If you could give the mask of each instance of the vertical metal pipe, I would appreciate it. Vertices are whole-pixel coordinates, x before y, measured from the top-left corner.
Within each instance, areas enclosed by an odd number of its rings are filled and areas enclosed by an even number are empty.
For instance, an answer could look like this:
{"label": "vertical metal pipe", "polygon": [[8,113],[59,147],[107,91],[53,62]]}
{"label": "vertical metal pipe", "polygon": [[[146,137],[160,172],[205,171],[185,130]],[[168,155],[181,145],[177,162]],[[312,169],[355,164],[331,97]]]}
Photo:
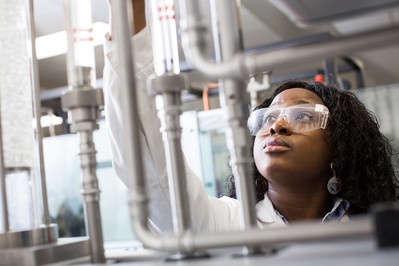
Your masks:
{"label": "vertical metal pipe", "polygon": [[336,59],[332,57],[328,57],[324,59],[324,72],[325,80],[328,85],[332,85],[336,84],[337,80],[338,80],[337,75],[335,60]]}
{"label": "vertical metal pipe", "polygon": [[48,204],[47,188],[46,181],[46,177],[44,164],[43,145],[43,134],[41,125],[40,121],[41,115],[40,85],[39,78],[39,71],[36,53],[35,37],[36,38],[35,30],[34,9],[33,0],[28,0],[29,10],[29,17],[31,37],[32,65],[32,80],[34,94],[33,97],[33,106],[35,114],[35,119],[37,139],[36,139],[38,147],[38,156],[40,175],[41,187],[41,191],[43,203],[43,210],[44,224],[48,226],[51,222]]}
{"label": "vertical metal pipe", "polygon": [[[230,153],[230,157],[233,175],[235,180],[235,185],[237,197],[241,203],[242,213],[242,230],[249,229],[257,226],[257,222],[255,208],[255,189],[250,177],[253,175],[252,150],[251,140],[246,125],[247,118],[249,115],[249,97],[242,80],[236,80],[229,78],[225,78],[219,80],[220,86],[220,102],[221,106],[224,110],[227,122],[226,137],[227,146]],[[239,19],[238,9],[233,0],[214,0],[214,6],[216,10],[218,22],[218,26],[212,30],[217,31],[220,38],[220,44],[222,53],[220,57],[222,61],[229,60],[239,53],[243,51],[242,31]],[[254,247],[245,247],[243,253],[253,253],[259,250]]]}
{"label": "vertical metal pipe", "polygon": [[98,184],[98,180],[96,174],[96,150],[94,146],[93,135],[91,130],[79,132],[80,140],[80,152],[79,152],[81,163],[81,167],[83,175],[83,193],[86,206],[88,229],[89,229],[91,257],[93,263],[101,263],[105,261],[102,232],[102,227],[99,204],[99,194],[100,192]]}
{"label": "vertical metal pipe", "polygon": [[[125,107],[125,111],[131,119],[125,121],[126,125],[126,149],[128,149],[127,167],[132,176],[128,183],[130,196],[130,203],[133,204],[130,209],[133,216],[136,234],[149,236],[148,226],[145,221],[149,217],[147,204],[149,200],[146,190],[143,167],[141,157],[141,150],[139,133],[138,128],[140,127],[138,115],[136,89],[134,71],[134,63],[133,45],[131,41],[130,19],[126,11],[131,9],[126,3],[126,1],[114,1],[112,11],[115,29],[113,30],[117,47],[121,83],[126,96],[121,104]],[[188,207],[185,179],[181,180],[184,174],[185,174],[181,150],[179,117],[181,112],[180,108],[181,100],[180,92],[184,87],[183,80],[179,75],[168,75],[154,76],[153,82],[157,82],[152,87],[156,96],[156,103],[161,124],[162,135],[164,139],[168,176],[175,180],[169,179],[169,184],[171,192],[172,208],[174,212],[174,229],[176,234],[182,234],[191,227],[190,213]],[[177,253],[176,259],[185,256],[186,254]],[[181,252],[181,249],[176,248],[176,252]],[[160,238],[154,241],[160,241]]]}
{"label": "vertical metal pipe", "polygon": [[91,35],[92,30],[91,11],[91,0],[64,0],[65,18],[65,24],[67,31],[68,43],[67,66],[69,91],[62,96],[62,104],[64,109],[69,109],[72,118],[71,131],[78,134],[80,138],[80,147],[79,152],[81,165],[82,175],[83,194],[86,208],[86,217],[88,230],[91,259],[91,263],[104,263],[105,259],[99,199],[100,193],[96,171],[96,151],[93,139],[93,131],[98,128],[97,121],[100,115],[99,107],[103,105],[103,96],[101,90],[96,89],[94,50]]}
{"label": "vertical metal pipe", "polygon": [[227,61],[234,57],[234,55],[238,54],[243,52],[242,28],[239,22],[241,21],[238,19],[239,13],[238,7],[235,4],[235,0],[213,0],[213,7],[216,9],[211,12],[217,12],[213,17],[217,19],[218,23],[212,25],[214,26],[213,31],[216,31],[219,38],[219,44],[221,53],[221,57],[222,61]]}
{"label": "vertical metal pipe", "polygon": [[[124,121],[127,139],[125,147],[128,151],[126,161],[126,166],[132,177],[128,182],[130,194],[135,194],[134,198],[138,198],[144,204],[149,200],[145,190],[145,180],[143,177],[143,167],[141,159],[141,150],[139,133],[138,128],[140,127],[138,119],[138,111],[135,81],[134,70],[134,59],[132,51],[133,47],[131,41],[131,31],[130,27],[132,18],[128,16],[127,10],[131,10],[125,0],[122,1],[112,1],[112,15],[115,27],[113,31],[115,34],[115,40],[117,47],[118,59],[121,72],[119,73],[122,85],[122,89],[125,93],[122,104],[127,115],[130,119]],[[145,217],[148,217],[148,208],[142,203],[138,211]]]}
{"label": "vertical metal pipe", "polygon": [[[187,180],[185,176],[185,168],[181,145],[181,129],[179,120],[181,112],[181,98],[180,91],[174,92],[166,92],[156,95],[158,114],[161,124],[161,130],[164,142],[168,176],[173,221],[174,231],[176,237],[192,230],[190,206],[188,198],[187,184]],[[176,253],[167,259],[172,260],[178,260],[203,254],[194,254],[194,251],[189,251],[179,248]],[[185,87],[178,85],[180,76],[172,75],[171,84],[165,83],[161,83],[164,89],[170,89],[172,85],[182,89]],[[157,77],[162,80],[163,77]],[[173,84],[173,80],[177,81]]]}
{"label": "vertical metal pipe", "polygon": [[[93,89],[75,89],[70,91],[63,95],[62,100],[63,108],[71,108],[72,119],[71,132],[77,132],[80,138],[80,144],[79,151],[82,174],[83,195],[86,208],[86,218],[88,230],[91,259],[91,263],[104,263],[105,259],[103,243],[102,226],[100,213],[99,198],[100,193],[96,171],[96,151],[93,139],[93,130],[97,128],[96,120],[98,117],[98,106],[101,102],[102,91]],[[86,100],[87,102],[79,102],[78,97]],[[83,106],[86,104],[90,104],[92,101],[93,106]]]}
{"label": "vertical metal pipe", "polygon": [[[174,74],[166,75],[159,76],[153,75],[149,80],[149,86],[156,97],[156,105],[158,110],[158,114],[161,124],[161,130],[165,149],[165,153],[170,193],[171,203],[173,218],[174,234],[181,235],[191,230],[192,226],[190,206],[188,199],[187,182],[184,161],[181,144],[181,128],[180,124],[181,106],[181,91],[187,86],[187,82],[183,74],[177,75]],[[175,255],[173,259],[180,259],[192,256],[203,255],[191,253],[186,251],[178,250],[178,254]]]}
{"label": "vertical metal pipe", "polygon": [[[149,200],[146,190],[141,154],[140,140],[138,128],[140,127],[138,115],[136,90],[134,72],[134,63],[133,45],[131,41],[130,19],[126,10],[132,10],[127,6],[126,1],[113,1],[112,16],[114,20],[115,29],[113,30],[117,47],[119,65],[121,70],[119,74],[121,79],[122,88],[126,94],[121,103],[130,119],[126,121],[126,149],[128,149],[127,167],[132,176],[128,183],[130,196],[130,202],[132,205],[130,209],[134,220],[135,232],[140,236],[144,235],[146,239],[150,238],[156,242],[160,242],[161,238],[155,239],[148,230],[148,225],[145,220],[149,217],[147,204]],[[156,103],[161,124],[161,129],[164,140],[168,175],[172,177],[174,181],[169,180],[170,187],[176,197],[172,203],[175,212],[174,219],[175,233],[181,235],[191,227],[190,214],[186,195],[187,191],[187,186],[183,175],[185,174],[180,140],[181,131],[179,122],[181,98],[180,93],[185,86],[185,80],[180,76],[174,74],[170,75],[155,76],[152,81],[157,84],[152,84],[153,92],[156,97]],[[182,252],[183,249],[176,246],[177,255],[170,259],[179,259],[191,255],[191,252]]]}
{"label": "vertical metal pipe", "polygon": [[181,131],[179,119],[181,113],[180,106],[181,102],[180,93],[174,94],[164,93],[156,96],[157,107],[159,110],[158,114],[161,122],[161,131],[165,147],[165,151],[171,196],[172,204],[174,232],[177,234],[191,228],[191,222],[187,198],[187,187],[184,168],[183,157],[181,150]]}
{"label": "vertical metal pipe", "polygon": [[[181,105],[181,91],[187,87],[187,82],[180,70],[177,41],[177,31],[175,17],[175,0],[151,0],[152,19],[151,28],[153,41],[156,43],[153,47],[154,63],[154,68],[156,75],[151,76],[149,80],[149,89],[155,97],[158,114],[161,124],[161,129],[165,151],[165,158],[166,162],[173,219],[174,233],[179,234],[185,231],[191,229],[191,217],[187,191],[187,181],[185,175],[185,168],[181,145],[181,129],[180,125]],[[158,50],[164,51],[162,54]]]}
{"label": "vertical metal pipe", "polygon": [[1,193],[2,213],[4,232],[8,232],[10,228],[9,229],[8,208],[7,198],[6,181],[6,171],[4,163],[3,139],[2,129],[2,125],[1,112],[0,113],[0,168],[1,188]]}
{"label": "vertical metal pipe", "polygon": [[340,56],[341,60],[343,60],[351,69],[351,70],[355,71],[356,88],[364,88],[364,68],[362,64],[358,60],[348,56]]}

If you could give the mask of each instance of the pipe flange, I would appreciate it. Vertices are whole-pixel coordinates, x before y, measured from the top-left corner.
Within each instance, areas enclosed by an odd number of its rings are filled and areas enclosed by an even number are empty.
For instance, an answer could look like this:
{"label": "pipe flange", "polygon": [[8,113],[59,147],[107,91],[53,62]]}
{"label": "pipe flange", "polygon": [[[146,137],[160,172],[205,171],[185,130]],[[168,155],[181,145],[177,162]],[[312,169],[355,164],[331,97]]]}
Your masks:
{"label": "pipe flange", "polygon": [[104,105],[104,98],[102,89],[96,89],[88,87],[89,88],[79,88],[71,90],[62,95],[61,100],[62,105],[63,109],[72,109],[80,107],[98,107]]}
{"label": "pipe flange", "polygon": [[147,80],[147,85],[148,93],[152,96],[153,96],[164,93],[179,93],[183,90],[188,88],[188,80],[186,75],[182,73],[178,74],[180,75],[172,74],[165,74],[160,76],[156,75],[151,75]]}
{"label": "pipe flange", "polygon": [[77,108],[74,108],[70,109],[71,119],[73,123],[76,123],[90,121],[96,121],[100,118],[101,114],[99,108],[97,107],[81,107]]}
{"label": "pipe flange", "polygon": [[99,126],[96,122],[92,121],[88,121],[84,122],[73,123],[70,125],[70,129],[72,133],[74,133],[86,131],[91,131],[91,132],[99,128]]}

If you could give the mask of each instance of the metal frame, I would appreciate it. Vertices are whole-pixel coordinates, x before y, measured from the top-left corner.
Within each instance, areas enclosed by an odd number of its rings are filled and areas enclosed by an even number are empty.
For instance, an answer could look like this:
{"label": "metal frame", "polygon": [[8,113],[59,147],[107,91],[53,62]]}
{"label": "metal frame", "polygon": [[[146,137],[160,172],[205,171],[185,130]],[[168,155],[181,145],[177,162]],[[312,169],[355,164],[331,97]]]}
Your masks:
{"label": "metal frame", "polygon": [[[158,235],[152,232],[148,224],[148,211],[147,204],[149,200],[145,186],[142,163],[139,157],[140,151],[139,135],[135,129],[139,128],[138,114],[135,91],[135,80],[131,74],[134,70],[131,51],[130,32],[128,25],[129,18],[125,1],[118,1],[114,3],[113,14],[118,35],[117,42],[122,71],[120,75],[123,82],[123,88],[126,95],[125,100],[126,112],[133,118],[125,122],[128,138],[125,148],[129,149],[128,170],[132,175],[130,187],[130,199],[132,220],[135,233],[145,246],[149,248],[171,252],[192,253],[198,250],[224,247],[245,246],[249,252],[256,251],[257,247],[267,244],[317,240],[339,239],[374,234],[374,228],[372,220],[368,217],[346,223],[337,223],[327,224],[311,223],[292,225],[288,228],[260,230],[256,228],[250,200],[245,203],[248,198],[248,194],[242,192],[243,210],[245,218],[245,227],[240,231],[196,234],[189,230],[184,230],[176,234]],[[238,44],[230,40],[237,40],[234,34],[221,37],[221,44],[223,48],[223,54],[220,62],[211,62],[202,54],[202,46],[205,41],[202,35],[204,28],[201,23],[201,17],[198,13],[198,4],[196,0],[187,0],[184,4],[185,8],[182,12],[182,33],[187,45],[185,49],[187,56],[194,67],[209,77],[222,79],[225,87],[221,97],[227,97],[240,93],[238,84],[250,74],[256,73],[274,66],[280,66],[295,61],[305,60],[309,57],[324,57],[382,45],[397,41],[399,34],[398,27],[348,37],[336,38],[315,44],[259,54],[246,54],[241,52]],[[231,25],[234,9],[228,6],[228,2],[218,1],[219,7],[222,13],[219,17],[226,19],[221,25],[220,33],[226,33],[226,27]],[[242,109],[242,102],[229,103],[227,99],[223,99],[229,119],[244,119],[236,116]],[[231,143],[230,150],[238,154],[243,153],[237,145],[236,141],[244,142],[238,137],[246,137],[245,132],[237,135],[229,135]],[[237,177],[241,175],[246,170],[239,169]]]}

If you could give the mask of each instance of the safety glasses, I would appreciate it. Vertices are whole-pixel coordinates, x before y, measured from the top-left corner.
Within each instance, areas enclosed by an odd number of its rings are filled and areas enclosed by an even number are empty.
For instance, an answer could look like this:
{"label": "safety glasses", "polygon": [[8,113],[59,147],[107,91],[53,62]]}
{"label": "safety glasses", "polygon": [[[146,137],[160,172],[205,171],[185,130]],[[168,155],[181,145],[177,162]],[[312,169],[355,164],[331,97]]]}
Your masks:
{"label": "safety glasses", "polygon": [[251,135],[255,136],[257,134],[269,134],[271,126],[281,117],[285,120],[292,132],[305,132],[315,130],[320,128],[325,129],[329,115],[329,111],[327,107],[321,104],[301,104],[283,108],[277,108],[273,107],[269,108],[262,108],[252,112],[248,120],[248,125]]}

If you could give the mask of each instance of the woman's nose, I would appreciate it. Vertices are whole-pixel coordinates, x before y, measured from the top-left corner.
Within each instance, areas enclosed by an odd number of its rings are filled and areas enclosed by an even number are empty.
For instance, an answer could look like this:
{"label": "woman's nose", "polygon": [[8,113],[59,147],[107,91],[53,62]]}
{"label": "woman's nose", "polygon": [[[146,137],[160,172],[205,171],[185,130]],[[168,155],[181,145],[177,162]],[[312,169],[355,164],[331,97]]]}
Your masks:
{"label": "woman's nose", "polygon": [[269,131],[271,135],[276,134],[287,135],[291,135],[292,133],[292,131],[286,120],[287,119],[283,116],[280,116],[272,125],[269,130]]}

